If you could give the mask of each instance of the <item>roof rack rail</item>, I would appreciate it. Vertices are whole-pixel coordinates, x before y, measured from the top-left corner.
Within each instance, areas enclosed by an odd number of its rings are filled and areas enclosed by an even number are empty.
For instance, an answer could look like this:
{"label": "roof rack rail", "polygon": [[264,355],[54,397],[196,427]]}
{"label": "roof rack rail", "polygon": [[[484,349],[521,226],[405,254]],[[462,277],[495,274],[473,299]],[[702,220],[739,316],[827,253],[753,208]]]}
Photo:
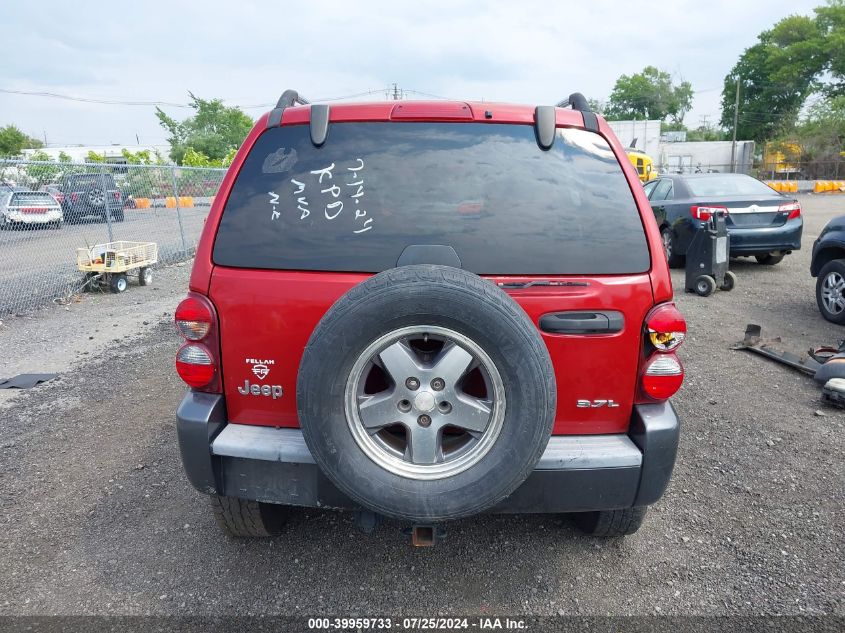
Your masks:
{"label": "roof rack rail", "polygon": [[586,99],[582,93],[576,92],[570,95],[566,100],[561,101],[556,104],[556,107],[570,107],[574,110],[583,111],[590,111],[589,105]]}
{"label": "roof rack rail", "polygon": [[295,105],[306,105],[310,103],[307,99],[299,95],[297,91],[290,89],[283,92],[278,101],[275,108],[270,113],[267,124],[268,128],[276,126],[280,124],[284,110],[288,107]]}
{"label": "roof rack rail", "polygon": [[574,110],[581,111],[585,129],[598,133],[598,121],[595,113],[591,111],[587,100],[582,93],[574,92],[567,99],[557,103],[555,107],[570,107]]}

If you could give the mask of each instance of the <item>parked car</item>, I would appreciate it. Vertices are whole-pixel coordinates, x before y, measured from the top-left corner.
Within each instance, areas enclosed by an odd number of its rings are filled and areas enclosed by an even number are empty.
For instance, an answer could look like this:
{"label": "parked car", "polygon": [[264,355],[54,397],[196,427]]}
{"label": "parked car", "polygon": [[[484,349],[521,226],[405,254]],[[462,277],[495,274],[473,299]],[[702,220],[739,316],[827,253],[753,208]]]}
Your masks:
{"label": "parked car", "polygon": [[810,271],[812,276],[817,278],[816,287],[816,298],[819,309],[823,317],[829,321],[841,325],[845,325],[845,216],[838,216],[830,221],[823,229],[813,245]]}
{"label": "parked car", "polygon": [[785,255],[800,249],[803,224],[800,204],[796,199],[778,193],[760,181],[744,174],[712,174],[666,175],[643,185],[660,229],[665,251],[671,267],[683,267],[687,250],[694,234],[702,224],[710,219],[715,208],[727,212],[726,224],[730,237],[730,253],[731,257],[754,256],[760,264],[774,265],[782,261]]}
{"label": "parked car", "polygon": [[106,222],[110,214],[112,221],[120,222],[124,220],[123,198],[111,174],[87,173],[67,175],[61,183],[60,190],[64,197],[61,203],[65,219],[69,223],[76,223],[88,218],[96,218]]}
{"label": "parked car", "polygon": [[47,192],[51,194],[56,201],[61,205],[64,201],[65,196],[60,184],[48,184],[39,187],[39,191]]}
{"label": "parked car", "polygon": [[61,207],[49,193],[44,192],[23,190],[25,191],[14,191],[0,192],[0,229],[23,228],[34,228],[38,226],[50,226],[60,229],[63,219]]}
{"label": "parked car", "polygon": [[687,325],[672,301],[671,281],[656,223],[625,151],[604,119],[589,111],[581,94],[569,98],[574,109],[458,102],[389,102],[300,105],[297,93],[286,91],[276,109],[260,118],[244,143],[213,203],[198,247],[188,296],[175,311],[176,326],[185,340],[175,357],[178,374],[190,388],[177,410],[177,432],[186,475],[198,490],[209,495],[218,524],[232,536],[264,536],[278,532],[287,505],[356,510],[364,523],[385,515],[411,525],[418,542],[431,541],[440,522],[485,512],[575,513],[580,527],[595,535],[621,536],[638,530],[648,506],[661,498],[671,476],[679,437],[679,421],[669,399],[681,386],[684,371],[676,355]]}

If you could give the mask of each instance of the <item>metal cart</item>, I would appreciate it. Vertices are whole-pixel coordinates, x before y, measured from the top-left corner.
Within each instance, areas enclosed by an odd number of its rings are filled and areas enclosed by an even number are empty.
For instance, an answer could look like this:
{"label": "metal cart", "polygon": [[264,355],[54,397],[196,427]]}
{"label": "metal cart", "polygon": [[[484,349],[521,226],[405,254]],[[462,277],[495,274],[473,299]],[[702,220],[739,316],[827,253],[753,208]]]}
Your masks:
{"label": "metal cart", "polygon": [[719,210],[713,212],[711,219],[700,227],[693,237],[686,255],[685,284],[686,290],[706,297],[714,293],[717,288],[724,291],[730,291],[736,286],[737,276],[728,269],[730,253],[729,236],[726,229],[724,211]]}
{"label": "metal cart", "polygon": [[96,245],[91,248],[78,248],[76,252],[77,268],[86,274],[86,286],[96,290],[107,285],[112,292],[119,293],[128,289],[128,274],[137,274],[141,287],[152,284],[153,276],[151,267],[157,262],[157,244],[153,242],[116,241]]}

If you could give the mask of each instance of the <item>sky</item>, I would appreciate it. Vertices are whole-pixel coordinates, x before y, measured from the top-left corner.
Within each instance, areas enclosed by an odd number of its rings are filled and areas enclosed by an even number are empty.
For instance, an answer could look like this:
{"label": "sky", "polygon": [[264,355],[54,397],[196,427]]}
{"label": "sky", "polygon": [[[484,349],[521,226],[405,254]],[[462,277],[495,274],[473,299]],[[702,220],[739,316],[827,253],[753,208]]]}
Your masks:
{"label": "sky", "polygon": [[[4,63],[0,65],[0,91],[46,92],[99,100],[188,103],[188,92],[243,107],[254,119],[270,108],[284,89],[292,87],[311,100],[377,91],[362,98],[385,99],[384,90],[395,82],[411,98],[425,98],[421,93],[459,99],[553,104],[575,91],[605,101],[619,75],[637,73],[649,64],[671,73],[676,80],[690,81],[696,94],[685,124],[697,127],[705,115],[711,123],[719,121],[722,82],[744,49],[754,44],[758,34],[789,14],[810,14],[823,0],[673,0],[669,2],[603,2],[518,1],[376,2],[361,0],[305,2],[162,1],[114,2],[5,0],[2,15]],[[0,92],[0,126],[11,123],[52,145],[161,144],[167,141],[150,105],[97,104]],[[190,115],[189,109],[168,105],[161,107],[176,119]]]}

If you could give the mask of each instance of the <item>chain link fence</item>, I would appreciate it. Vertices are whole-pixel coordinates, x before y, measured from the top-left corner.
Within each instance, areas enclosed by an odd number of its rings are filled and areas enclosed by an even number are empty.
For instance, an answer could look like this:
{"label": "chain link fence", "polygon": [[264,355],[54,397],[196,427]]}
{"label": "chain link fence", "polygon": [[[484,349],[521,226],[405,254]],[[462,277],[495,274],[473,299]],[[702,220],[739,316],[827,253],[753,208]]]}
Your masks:
{"label": "chain link fence", "polygon": [[57,300],[65,299],[93,284],[77,267],[77,249],[85,249],[94,260],[103,256],[103,244],[120,241],[157,243],[159,264],[183,261],[192,257],[210,206],[225,173],[225,169],[191,168],[168,165],[138,165],[99,163],[44,162],[0,159],[0,314],[23,313]]}
{"label": "chain link fence", "polygon": [[[790,163],[767,163],[741,164],[737,165],[735,171],[753,176],[762,180],[799,180],[803,181],[824,180],[845,180],[845,160],[841,161],[810,161]],[[710,173],[729,173],[733,171],[731,164],[719,163],[697,162],[690,159],[683,161],[676,161],[670,164],[658,165],[656,167],[659,173],[678,174]]]}

